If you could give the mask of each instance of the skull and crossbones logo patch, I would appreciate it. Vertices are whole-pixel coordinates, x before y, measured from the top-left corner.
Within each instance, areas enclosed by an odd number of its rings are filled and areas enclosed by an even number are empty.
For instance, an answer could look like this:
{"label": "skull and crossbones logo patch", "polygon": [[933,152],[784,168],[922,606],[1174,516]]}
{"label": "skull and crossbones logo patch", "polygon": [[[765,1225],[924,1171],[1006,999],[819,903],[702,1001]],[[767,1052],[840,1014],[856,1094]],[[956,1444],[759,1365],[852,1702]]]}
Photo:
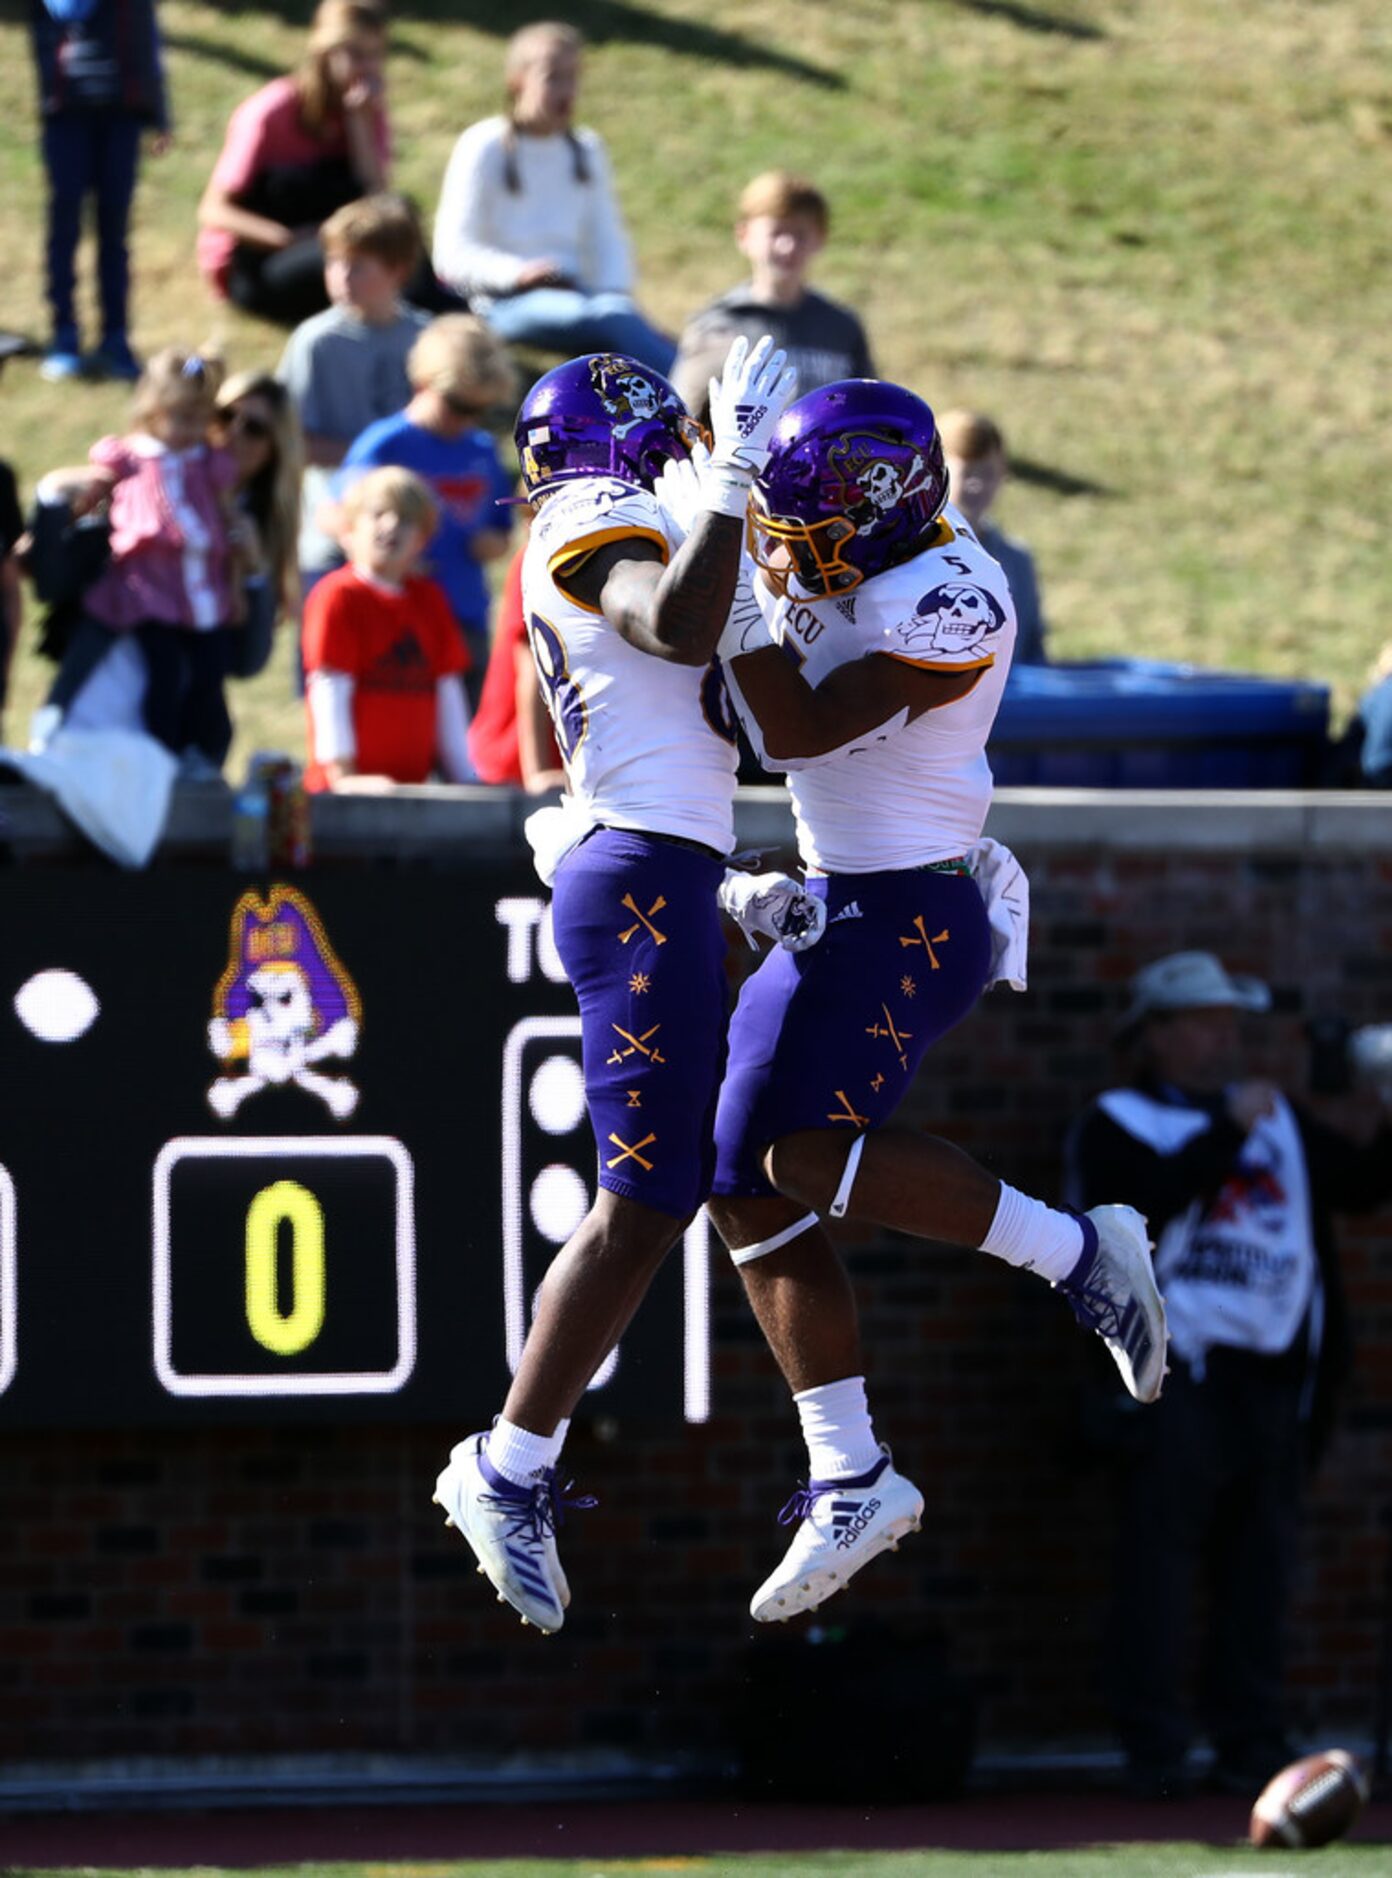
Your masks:
{"label": "skull and crossbones logo patch", "polygon": [[269,1087],[295,1086],[320,1100],[340,1121],[352,1113],[359,1099],[358,1087],[347,1076],[326,1074],[314,1066],[332,1058],[347,1059],[355,1052],[360,1034],[361,1006],[357,989],[336,957],[315,908],[298,889],[276,885],[265,900],[252,890],[240,896],[231,919],[228,964],[215,990],[208,1039],[212,1052],[228,1069],[207,1090],[209,1105],[221,1119],[230,1119],[249,1098]]}

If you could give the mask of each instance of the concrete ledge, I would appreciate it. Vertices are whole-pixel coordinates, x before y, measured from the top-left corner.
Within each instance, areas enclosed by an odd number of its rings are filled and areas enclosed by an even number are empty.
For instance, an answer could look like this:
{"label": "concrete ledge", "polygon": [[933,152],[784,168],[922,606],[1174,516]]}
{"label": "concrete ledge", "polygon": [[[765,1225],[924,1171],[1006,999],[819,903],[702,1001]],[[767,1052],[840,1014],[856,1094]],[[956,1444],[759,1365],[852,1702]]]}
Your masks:
{"label": "concrete ledge", "polygon": [[[1373,792],[1231,791],[1159,791],[1020,788],[997,791],[986,832],[1025,854],[1047,848],[1090,849],[1098,852],[1385,853],[1392,859],[1392,794]],[[527,852],[522,824],[540,800],[510,789],[426,784],[383,795],[319,796],[310,804],[314,856],[321,861],[431,860],[437,863]],[[105,865],[46,795],[19,783],[0,785],[0,850],[14,860],[91,859]],[[234,798],[226,785],[202,783],[178,788],[158,861],[219,858],[230,853]],[[740,848],[792,850],[794,822],[781,787],[741,788],[736,799],[736,835]]]}
{"label": "concrete ledge", "polygon": [[1334,853],[1392,853],[1392,794],[1375,792],[1062,790],[1021,788],[998,790],[987,825],[989,835],[1021,849],[1048,847],[1092,847],[1109,851]]}

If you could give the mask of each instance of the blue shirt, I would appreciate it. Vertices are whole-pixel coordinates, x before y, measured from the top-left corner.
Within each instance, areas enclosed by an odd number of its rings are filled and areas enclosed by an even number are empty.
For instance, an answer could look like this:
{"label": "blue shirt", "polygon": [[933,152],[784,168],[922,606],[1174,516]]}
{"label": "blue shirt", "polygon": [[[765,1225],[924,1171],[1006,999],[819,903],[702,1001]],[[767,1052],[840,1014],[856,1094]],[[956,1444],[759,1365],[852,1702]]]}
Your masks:
{"label": "blue shirt", "polygon": [[427,572],[443,587],[457,622],[465,629],[484,631],[489,613],[489,592],[484,570],[471,552],[472,539],[480,529],[509,529],[510,511],[495,504],[512,493],[512,481],[500,461],[492,436],[484,429],[473,429],[454,439],[446,439],[410,421],[404,411],[369,425],[350,446],[338,476],[336,490],[339,496],[368,469],[391,465],[409,469],[426,481],[438,503],[441,520],[426,552]]}

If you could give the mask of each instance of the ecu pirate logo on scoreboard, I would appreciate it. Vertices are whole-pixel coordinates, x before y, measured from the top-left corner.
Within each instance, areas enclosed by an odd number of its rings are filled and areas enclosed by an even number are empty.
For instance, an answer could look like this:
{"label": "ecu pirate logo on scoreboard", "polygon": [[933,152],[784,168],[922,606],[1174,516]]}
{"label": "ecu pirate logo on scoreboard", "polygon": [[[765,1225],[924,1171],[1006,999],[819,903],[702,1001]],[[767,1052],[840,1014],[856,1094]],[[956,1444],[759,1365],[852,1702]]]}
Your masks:
{"label": "ecu pirate logo on scoreboard", "polygon": [[265,899],[251,889],[239,898],[230,920],[229,961],[215,988],[207,1041],[228,1072],[214,1080],[207,1093],[210,1107],[224,1120],[233,1117],[247,1099],[268,1087],[293,1084],[322,1101],[336,1119],[346,1119],[358,1105],[359,1089],[347,1076],[325,1074],[313,1066],[331,1058],[348,1059],[358,1047],[362,1004],[356,987],[335,954],[316,910],[302,891],[275,884]]}

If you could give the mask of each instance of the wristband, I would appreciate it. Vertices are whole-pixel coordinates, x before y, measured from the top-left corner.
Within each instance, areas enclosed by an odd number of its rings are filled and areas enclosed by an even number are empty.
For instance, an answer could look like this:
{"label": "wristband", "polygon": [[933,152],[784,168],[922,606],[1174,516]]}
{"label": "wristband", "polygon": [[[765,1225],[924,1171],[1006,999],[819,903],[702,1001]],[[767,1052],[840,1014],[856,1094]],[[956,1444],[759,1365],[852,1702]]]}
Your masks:
{"label": "wristband", "polygon": [[724,515],[743,522],[746,515],[752,475],[748,470],[731,465],[711,463],[702,474],[699,510]]}

